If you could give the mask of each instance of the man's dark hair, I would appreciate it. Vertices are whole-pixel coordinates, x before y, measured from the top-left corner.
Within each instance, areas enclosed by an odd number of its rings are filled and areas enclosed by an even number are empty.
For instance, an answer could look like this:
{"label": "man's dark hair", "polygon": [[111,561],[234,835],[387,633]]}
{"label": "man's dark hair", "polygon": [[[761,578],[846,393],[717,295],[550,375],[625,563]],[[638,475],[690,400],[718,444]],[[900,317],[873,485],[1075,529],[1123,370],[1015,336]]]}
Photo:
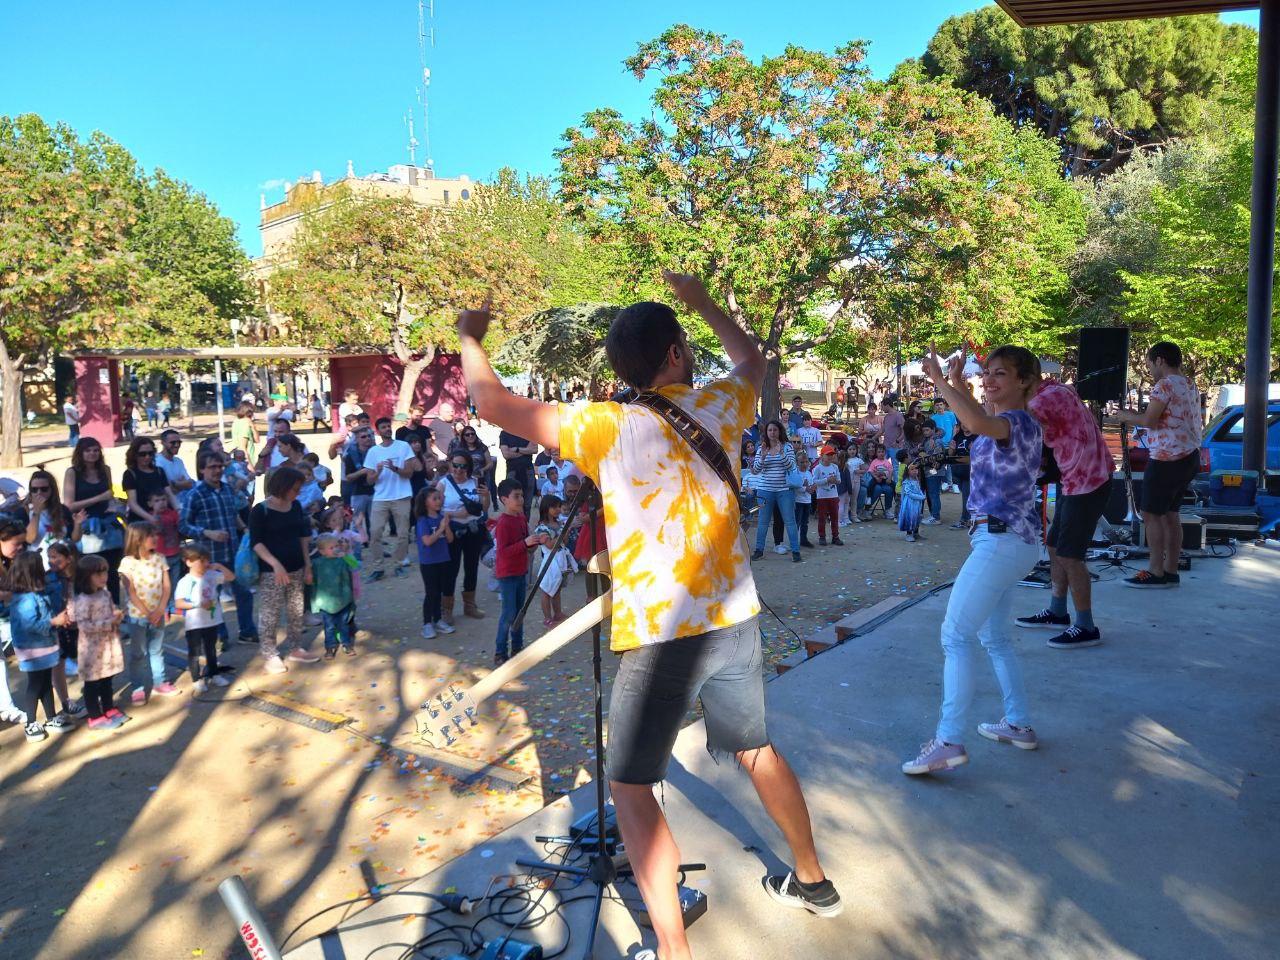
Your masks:
{"label": "man's dark hair", "polygon": [[344,418],[344,423],[349,426],[358,422],[359,418],[357,414],[350,413],[352,414],[347,414]]}
{"label": "man's dark hair", "polygon": [[802,422],[808,421],[812,421],[812,416],[807,410],[802,413]]}
{"label": "man's dark hair", "polygon": [[1176,344],[1168,341],[1160,341],[1150,347],[1146,353],[1149,360],[1163,360],[1169,367],[1180,368],[1182,363],[1182,352]]}
{"label": "man's dark hair", "polygon": [[370,415],[366,412],[362,412],[357,415],[357,422],[367,422],[371,419]]}
{"label": "man's dark hair", "polygon": [[668,350],[681,336],[681,326],[673,310],[668,305],[646,301],[630,305],[619,312],[611,324],[605,343],[607,358],[615,373],[626,383],[639,389],[649,388],[665,362]]}
{"label": "man's dark hair", "polygon": [[505,499],[517,490],[523,491],[523,484],[518,479],[509,477],[503,480],[498,486],[497,490],[497,494],[500,499]]}
{"label": "man's dark hair", "polygon": [[391,418],[383,416],[377,419],[375,423],[375,427],[380,428],[384,423],[390,425],[392,422]]}

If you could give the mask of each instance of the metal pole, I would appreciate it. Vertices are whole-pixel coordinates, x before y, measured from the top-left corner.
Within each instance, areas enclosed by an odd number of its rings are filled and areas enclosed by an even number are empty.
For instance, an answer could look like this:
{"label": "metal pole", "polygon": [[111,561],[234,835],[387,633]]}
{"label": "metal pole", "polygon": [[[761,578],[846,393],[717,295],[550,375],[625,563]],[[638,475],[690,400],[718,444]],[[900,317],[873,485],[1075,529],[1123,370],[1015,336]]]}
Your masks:
{"label": "metal pole", "polygon": [[236,926],[241,939],[253,960],[281,960],[281,955],[259,911],[252,901],[239,875],[232,875],[219,884],[218,891]]}
{"label": "metal pole", "polygon": [[219,439],[226,440],[224,420],[224,411],[222,389],[223,384],[222,363],[221,358],[215,358],[214,362],[215,372],[215,399],[218,421]]}
{"label": "metal pole", "polygon": [[1278,112],[1280,108],[1280,0],[1261,0],[1251,210],[1251,229],[1247,297],[1247,326],[1243,447],[1243,469],[1258,471],[1264,480],[1266,463],[1268,389],[1271,362],[1270,351],[1277,193],[1278,139]]}

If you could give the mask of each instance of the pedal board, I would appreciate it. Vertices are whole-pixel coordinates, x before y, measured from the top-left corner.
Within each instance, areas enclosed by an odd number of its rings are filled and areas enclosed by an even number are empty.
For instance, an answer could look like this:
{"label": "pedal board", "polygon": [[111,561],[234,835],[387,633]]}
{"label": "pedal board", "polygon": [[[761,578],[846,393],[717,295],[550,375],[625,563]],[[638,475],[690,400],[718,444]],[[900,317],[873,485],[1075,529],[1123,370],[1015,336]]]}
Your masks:
{"label": "pedal board", "polygon": [[[686,930],[695,921],[706,913],[708,906],[708,898],[704,892],[681,884],[678,889],[683,921]],[[652,929],[652,924],[647,910],[641,901],[631,909],[637,923]]]}

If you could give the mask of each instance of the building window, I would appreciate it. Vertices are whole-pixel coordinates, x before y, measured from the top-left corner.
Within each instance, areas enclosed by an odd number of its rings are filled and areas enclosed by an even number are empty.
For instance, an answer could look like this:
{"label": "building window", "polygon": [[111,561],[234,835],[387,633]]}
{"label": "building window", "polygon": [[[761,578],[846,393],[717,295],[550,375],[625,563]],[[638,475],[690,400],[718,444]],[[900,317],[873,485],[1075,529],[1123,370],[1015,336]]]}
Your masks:
{"label": "building window", "polygon": [[443,202],[447,205],[450,201],[450,197],[449,192],[447,189],[443,191]]}
{"label": "building window", "polygon": [[461,190],[461,199],[465,201],[470,199],[470,191],[465,188]]}

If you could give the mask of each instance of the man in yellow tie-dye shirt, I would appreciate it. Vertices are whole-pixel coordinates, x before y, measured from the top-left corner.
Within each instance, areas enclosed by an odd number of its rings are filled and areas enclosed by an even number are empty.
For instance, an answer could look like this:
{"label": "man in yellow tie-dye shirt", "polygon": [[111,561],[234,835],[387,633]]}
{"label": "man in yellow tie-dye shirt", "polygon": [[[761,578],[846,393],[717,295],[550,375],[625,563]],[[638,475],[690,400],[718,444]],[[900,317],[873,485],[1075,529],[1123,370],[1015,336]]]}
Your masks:
{"label": "man in yellow tie-dye shirt", "polygon": [[[620,403],[544,404],[509,394],[495,375],[481,344],[489,323],[488,309],[461,313],[459,331],[464,374],[479,415],[570,460],[601,489],[613,584],[612,648],[622,654],[610,701],[607,773],[620,829],[657,937],[660,960],[682,960],[690,955],[677,895],[679,852],[651,788],[664,778],[674,742],[689,708],[702,699],[709,751],[736,756],[790,844],[794,871],[765,878],[764,889],[776,901],[828,918],[842,911],[841,899],[818,862],[804,798],[794,773],[770,742],[766,728],[757,599],[748,556],[740,535],[738,505],[729,487],[660,415],[645,406]],[[736,466],[739,439],[753,421],[765,364],[753,340],[715,304],[697,277],[668,273],[664,277],[678,298],[701,316],[720,340],[734,368],[728,377],[696,391],[692,386],[693,360],[687,336],[669,306],[643,302],[623,309],[612,324],[605,347],[614,372],[633,389],[658,391],[719,440]]]}

